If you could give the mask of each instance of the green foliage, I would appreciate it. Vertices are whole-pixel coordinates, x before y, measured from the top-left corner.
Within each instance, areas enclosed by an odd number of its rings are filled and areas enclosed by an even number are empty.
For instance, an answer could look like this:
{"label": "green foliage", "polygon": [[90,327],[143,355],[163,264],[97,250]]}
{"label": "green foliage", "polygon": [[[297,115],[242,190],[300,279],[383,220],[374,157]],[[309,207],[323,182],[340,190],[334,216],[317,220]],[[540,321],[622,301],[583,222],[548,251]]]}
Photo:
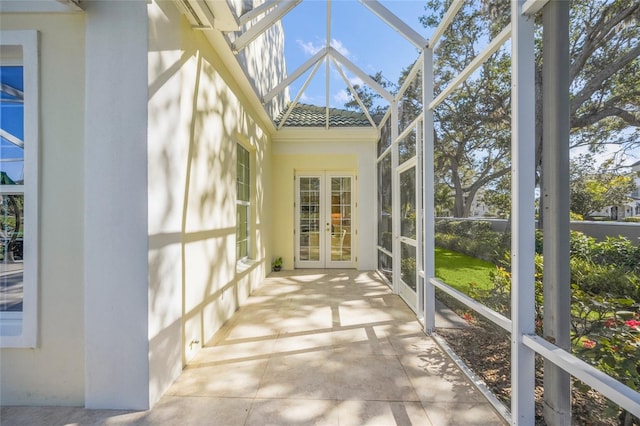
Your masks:
{"label": "green foliage", "polygon": [[572,258],[570,262],[571,268],[571,280],[580,290],[591,294],[600,295],[606,295],[610,297],[627,297],[640,301],[640,277],[624,269],[608,264],[594,262],[577,258]]}
{"label": "green foliage", "polygon": [[614,298],[590,295],[574,287],[573,296],[574,317],[573,326],[573,348],[579,357],[602,371],[633,389],[640,390],[640,323],[638,314],[632,311],[638,307],[633,300],[625,298]]}
{"label": "green foliage", "polygon": [[585,218],[581,215],[570,211],[570,220],[575,221],[583,221],[584,219]]}
{"label": "green foliage", "polygon": [[634,245],[625,237],[620,236],[618,237],[607,237],[605,241],[596,243],[592,247],[591,259],[594,263],[611,265],[611,266],[630,271],[640,272],[640,247]]}
{"label": "green foliage", "polygon": [[412,288],[416,289],[416,259],[412,257],[408,257],[401,260],[401,278],[406,284]]}
{"label": "green foliage", "polygon": [[584,234],[584,233],[576,231],[570,231],[570,256],[573,258],[588,260],[589,259],[592,248],[595,243],[595,239]]}
{"label": "green foliage", "polygon": [[501,258],[502,258],[509,245],[509,239],[507,235],[493,231],[491,223],[486,221],[466,220],[457,221],[455,220],[438,220],[435,226],[436,231],[435,238],[435,242],[437,246],[462,253],[472,257],[494,263]]}
{"label": "green foliage", "polygon": [[[606,241],[598,242],[580,232],[572,232],[570,240],[571,294],[571,335],[573,352],[592,365],[635,390],[640,390],[640,297],[640,248],[633,245],[625,237],[609,237]],[[450,247],[452,251],[471,252],[478,249],[477,240],[493,241],[494,246],[487,245],[484,250],[503,253],[494,267],[489,267],[489,284],[482,283],[478,280],[480,268],[462,256],[436,247],[436,276],[466,294],[507,317],[511,317],[511,287],[512,279],[507,241],[507,237],[491,239],[486,236],[492,234],[502,236],[492,231],[490,222],[474,221],[452,221],[442,220],[436,222],[436,245]],[[544,304],[543,295],[543,259],[542,255],[543,235],[541,231],[536,231],[535,283],[535,316],[536,332],[543,335]],[[612,417],[617,415],[628,420],[631,415],[613,404],[610,408]]]}
{"label": "green foliage", "polygon": [[623,222],[638,223],[640,223],[640,217],[629,217],[622,219]]}
{"label": "green foliage", "polygon": [[272,262],[272,269],[276,271],[278,271],[282,268],[283,262],[283,261],[282,257],[276,257]]}

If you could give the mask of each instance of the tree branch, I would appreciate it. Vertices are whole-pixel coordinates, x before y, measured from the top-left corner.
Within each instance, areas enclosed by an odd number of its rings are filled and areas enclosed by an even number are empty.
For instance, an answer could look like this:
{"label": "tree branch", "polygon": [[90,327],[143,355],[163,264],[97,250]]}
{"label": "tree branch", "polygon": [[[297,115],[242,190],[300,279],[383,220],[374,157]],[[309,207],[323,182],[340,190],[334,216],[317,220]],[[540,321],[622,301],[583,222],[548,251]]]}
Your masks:
{"label": "tree branch", "polygon": [[616,5],[611,4],[601,13],[600,18],[587,34],[586,39],[579,54],[576,56],[576,60],[570,65],[570,81],[573,81],[583,68],[589,58],[598,47],[600,45],[604,43],[606,37],[611,31],[615,27],[622,22],[629,19],[637,12],[640,7],[640,3],[635,3],[630,6],[616,13],[613,17],[607,18],[610,10]]}
{"label": "tree branch", "polygon": [[592,78],[571,101],[571,115],[574,115],[578,108],[596,92],[601,86],[603,82],[632,61],[640,56],[640,43],[627,52],[626,54],[618,58],[616,61],[609,64]]}

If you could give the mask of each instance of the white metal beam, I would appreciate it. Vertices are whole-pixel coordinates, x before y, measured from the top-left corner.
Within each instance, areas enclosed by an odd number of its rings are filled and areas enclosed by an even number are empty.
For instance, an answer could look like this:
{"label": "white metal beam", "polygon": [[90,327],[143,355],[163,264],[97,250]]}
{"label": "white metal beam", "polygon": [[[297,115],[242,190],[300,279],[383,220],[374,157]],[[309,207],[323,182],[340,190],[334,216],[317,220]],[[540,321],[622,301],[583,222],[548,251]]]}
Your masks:
{"label": "white metal beam", "polygon": [[0,136],[8,141],[13,144],[20,148],[24,148],[24,141],[10,133],[2,129],[0,129]]}
{"label": "white metal beam", "polygon": [[489,308],[485,305],[468,296],[436,278],[429,278],[430,283],[457,300],[500,327],[507,331],[511,331],[512,321],[503,315]]}
{"label": "white metal beam", "polygon": [[318,52],[312,57],[308,60],[270,91],[263,99],[263,104],[266,104],[271,101],[274,97],[288,86],[316,63],[320,61],[327,55],[328,51],[326,47]]}
{"label": "white metal beam", "polygon": [[368,110],[355,90],[353,86],[347,77],[344,71],[337,61],[332,57],[331,59],[336,67],[336,68],[347,85],[349,89],[353,95],[356,101],[366,116],[368,120],[375,129],[376,125],[370,114]]}
{"label": "white metal beam", "polygon": [[637,417],[640,417],[640,393],[639,393],[616,380],[610,376],[547,341],[543,338],[536,335],[525,335],[523,338],[523,343],[530,348],[572,375],[577,378]]}
{"label": "white metal beam", "polygon": [[422,58],[423,66],[422,82],[423,96],[423,138],[424,142],[423,159],[423,174],[424,202],[425,208],[423,220],[423,233],[424,243],[423,264],[425,276],[424,282],[425,288],[422,302],[424,307],[424,332],[429,335],[435,330],[435,288],[431,280],[435,275],[435,206],[434,195],[435,187],[434,164],[435,160],[434,147],[434,133],[433,110],[428,107],[433,98],[434,77],[433,72],[433,49],[428,48],[423,50]]}
{"label": "white metal beam", "polygon": [[405,38],[413,44],[419,49],[423,49],[427,45],[428,41],[421,35],[376,0],[359,0],[362,4]]}
{"label": "white metal beam", "polygon": [[[325,84],[326,96],[325,117],[326,129],[329,129],[330,119],[330,112],[329,108],[330,102],[330,62],[328,58],[326,58],[326,79]],[[326,32],[326,46],[331,46],[331,0],[327,0]]]}
{"label": "white metal beam", "polygon": [[248,11],[238,18],[239,25],[244,25],[248,22],[255,18],[267,12],[279,4],[283,0],[268,0],[260,5]]}
{"label": "white metal beam", "polygon": [[282,119],[277,128],[279,130],[281,129],[296,105],[298,104],[300,98],[317,72],[321,64],[320,61],[316,63],[314,68],[308,77],[305,81],[302,87],[285,113]]}
{"label": "white metal beam", "polygon": [[0,90],[1,92],[13,97],[17,99],[3,99],[2,102],[13,102],[17,103],[19,102],[23,102],[24,98],[24,92],[16,88],[4,83],[0,83]]}
{"label": "white metal beam", "polygon": [[423,64],[424,50],[414,64],[398,92],[396,96],[396,101],[400,100],[411,83],[414,79],[421,68],[422,68]]}
{"label": "white metal beam", "polygon": [[522,10],[522,14],[528,16],[533,16],[539,11],[547,4],[549,0],[527,0],[523,5]]}
{"label": "white metal beam", "polygon": [[435,46],[439,39],[449,26],[460,9],[464,3],[464,0],[454,0],[432,35],[428,43],[428,47],[431,49],[435,48]]}
{"label": "white metal beam", "polygon": [[368,85],[372,88],[386,100],[390,103],[393,101],[393,95],[387,91],[368,75],[344,56],[335,49],[333,47],[329,47],[328,54],[355,74],[361,79]]}
{"label": "white metal beam", "polygon": [[239,52],[278,21],[286,14],[301,2],[303,0],[283,0],[274,10],[265,16],[259,21],[252,26],[235,40],[233,44],[233,49],[235,53]]}
{"label": "white metal beam", "polygon": [[508,24],[485,48],[480,54],[473,59],[461,73],[457,75],[441,93],[433,100],[429,106],[429,108],[434,109],[478,68],[510,38],[512,25]]}
{"label": "white metal beam", "polygon": [[512,44],[511,123],[512,132],[511,141],[512,164],[511,168],[512,196],[511,259],[512,279],[511,302],[512,321],[511,342],[511,373],[512,395],[511,401],[512,423],[528,425],[535,423],[535,352],[523,344],[523,336],[535,334],[535,142],[535,64],[534,21],[520,13],[524,0],[511,1]]}

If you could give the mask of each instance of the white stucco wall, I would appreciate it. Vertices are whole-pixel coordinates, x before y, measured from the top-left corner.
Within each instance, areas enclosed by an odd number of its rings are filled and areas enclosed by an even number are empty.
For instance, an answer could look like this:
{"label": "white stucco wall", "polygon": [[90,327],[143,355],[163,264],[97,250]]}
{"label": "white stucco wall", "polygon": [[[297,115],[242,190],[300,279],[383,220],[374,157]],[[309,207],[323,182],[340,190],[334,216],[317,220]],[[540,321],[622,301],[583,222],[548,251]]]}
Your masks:
{"label": "white stucco wall", "polygon": [[0,349],[0,405],[83,405],[84,396],[83,252],[84,200],[83,188],[84,110],[84,81],[85,77],[84,46],[85,18],[83,14],[55,15],[21,14],[0,14],[0,30],[38,30],[40,34],[40,160],[40,228],[39,245],[40,267],[39,292],[38,345],[36,349]]}
{"label": "white stucco wall", "polygon": [[148,326],[147,161],[147,6],[145,2],[96,1],[86,2],[86,121],[84,234],[85,288],[84,308],[85,318],[85,407],[92,408],[146,409],[149,405]]}
{"label": "white stucco wall", "polygon": [[376,182],[375,143],[378,137],[375,130],[367,129],[335,129],[291,128],[282,130],[274,137],[273,180],[274,191],[271,206],[273,213],[272,238],[274,255],[283,257],[284,269],[293,269],[294,245],[294,209],[293,205],[295,196],[294,175],[296,170],[327,170],[354,171],[357,177],[356,188],[357,200],[357,228],[358,232],[356,244],[359,270],[373,270],[377,268],[376,247],[376,217],[370,213],[375,211]]}
{"label": "white stucco wall", "polygon": [[[231,316],[264,277],[267,257],[269,212],[265,207],[270,185],[270,142],[244,95],[202,32],[192,30],[171,1],[149,4],[149,92],[148,187],[149,201],[149,319],[150,401],[156,401],[180,372],[182,368]],[[247,265],[237,265],[235,250],[236,198],[236,143],[242,143],[252,154],[253,199],[254,203],[253,262]]]}

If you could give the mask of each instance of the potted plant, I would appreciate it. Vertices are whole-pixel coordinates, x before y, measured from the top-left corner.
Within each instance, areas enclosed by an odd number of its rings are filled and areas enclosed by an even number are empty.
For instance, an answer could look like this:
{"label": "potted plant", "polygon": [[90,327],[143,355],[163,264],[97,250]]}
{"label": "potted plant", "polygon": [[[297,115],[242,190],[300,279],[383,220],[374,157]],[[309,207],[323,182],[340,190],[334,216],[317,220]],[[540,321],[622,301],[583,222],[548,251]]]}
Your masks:
{"label": "potted plant", "polygon": [[283,262],[282,257],[276,257],[272,262],[272,270],[277,272],[281,270]]}

